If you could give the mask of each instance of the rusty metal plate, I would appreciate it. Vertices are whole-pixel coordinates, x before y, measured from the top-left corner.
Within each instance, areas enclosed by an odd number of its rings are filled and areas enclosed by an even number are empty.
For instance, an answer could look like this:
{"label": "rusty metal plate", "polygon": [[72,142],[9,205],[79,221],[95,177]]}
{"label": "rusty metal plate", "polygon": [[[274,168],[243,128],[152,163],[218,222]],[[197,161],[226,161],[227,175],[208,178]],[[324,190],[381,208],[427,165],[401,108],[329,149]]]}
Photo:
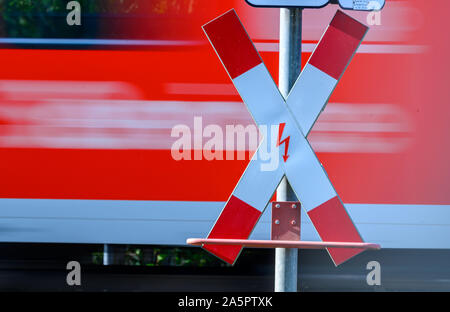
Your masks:
{"label": "rusty metal plate", "polygon": [[300,240],[300,225],[301,217],[300,202],[272,202],[272,213],[271,236],[271,240]]}

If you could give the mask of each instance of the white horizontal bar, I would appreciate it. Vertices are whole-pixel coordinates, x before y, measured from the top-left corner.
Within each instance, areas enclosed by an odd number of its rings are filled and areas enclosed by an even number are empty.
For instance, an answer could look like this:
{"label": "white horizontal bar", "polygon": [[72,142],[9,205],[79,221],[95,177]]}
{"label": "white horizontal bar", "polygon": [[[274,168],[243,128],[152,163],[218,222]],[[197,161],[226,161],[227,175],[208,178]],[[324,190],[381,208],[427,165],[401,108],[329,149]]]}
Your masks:
{"label": "white horizontal bar", "polygon": [[28,44],[51,45],[108,45],[131,46],[192,46],[202,44],[202,42],[195,41],[177,40],[141,40],[119,39],[76,39],[54,38],[0,38],[0,44]]}
{"label": "white horizontal bar", "polygon": [[[0,242],[41,242],[64,243],[95,243],[184,245],[188,237],[205,237],[223,207],[224,202],[156,201],[76,200],[30,199],[0,199]],[[450,205],[406,205],[384,204],[346,204],[346,208],[357,226],[365,241],[379,244],[384,248],[450,248]],[[270,209],[266,209],[250,239],[270,239]],[[301,240],[320,241],[306,214],[302,211]]]}
{"label": "white horizontal bar", "polygon": [[[24,44],[47,45],[75,45],[126,46],[192,46],[204,44],[200,41],[176,40],[141,40],[119,39],[75,39],[53,38],[0,38],[0,44]],[[383,44],[361,44],[361,45],[356,53],[390,54],[416,54],[426,52],[427,47],[422,45]],[[255,45],[257,49],[262,52],[279,52],[279,44],[275,42],[257,42]],[[302,52],[312,52],[317,44],[314,43],[302,43]]]}
{"label": "white horizontal bar", "polygon": [[[356,53],[369,54],[418,54],[427,52],[427,47],[422,45],[412,45],[390,44],[361,44]],[[279,52],[279,44],[276,42],[258,42],[254,44],[259,52]],[[313,52],[316,46],[316,43],[302,43],[302,52],[306,53]]]}

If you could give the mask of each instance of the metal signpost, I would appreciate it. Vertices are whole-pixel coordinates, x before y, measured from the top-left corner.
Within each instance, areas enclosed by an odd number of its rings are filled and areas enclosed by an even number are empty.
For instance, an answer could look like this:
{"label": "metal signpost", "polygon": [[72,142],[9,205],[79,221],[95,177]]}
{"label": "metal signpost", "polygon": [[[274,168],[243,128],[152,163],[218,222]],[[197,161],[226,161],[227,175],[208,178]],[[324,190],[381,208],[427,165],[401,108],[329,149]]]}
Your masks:
{"label": "metal signpost", "polygon": [[[280,8],[280,29],[279,52],[279,89],[283,97],[286,99],[301,71],[301,63],[302,21],[302,8]],[[298,249],[290,248],[275,248],[275,292],[293,292],[297,291],[298,261]],[[284,176],[281,182],[277,189],[276,198],[278,202],[289,201],[294,201],[298,200],[287,179]]]}
{"label": "metal signpost", "polygon": [[[322,7],[331,1],[321,0],[272,0],[246,0],[250,4],[256,6],[280,7],[280,57],[279,90],[275,84],[233,9],[204,26],[205,32],[257,125],[278,125],[278,135],[276,145],[279,149],[282,160],[278,167],[262,171],[262,161],[255,154],[223,210],[206,239],[188,239],[187,244],[198,245],[230,264],[234,263],[244,246],[276,248],[275,291],[297,291],[297,248],[327,248],[334,263],[338,265],[366,249],[379,249],[380,245],[364,243],[334,188],[306,138],[366,33],[367,27],[341,12],[337,12],[301,74],[301,36],[302,8],[307,7]],[[247,240],[273,195],[277,189],[277,201],[272,204],[272,236],[270,241]],[[323,242],[300,242],[300,202],[296,202],[298,196],[302,204]],[[338,3],[344,8],[367,10],[369,2],[364,0],[342,0]],[[270,138],[264,137],[261,145],[270,143]],[[381,5],[385,0],[377,0]]]}

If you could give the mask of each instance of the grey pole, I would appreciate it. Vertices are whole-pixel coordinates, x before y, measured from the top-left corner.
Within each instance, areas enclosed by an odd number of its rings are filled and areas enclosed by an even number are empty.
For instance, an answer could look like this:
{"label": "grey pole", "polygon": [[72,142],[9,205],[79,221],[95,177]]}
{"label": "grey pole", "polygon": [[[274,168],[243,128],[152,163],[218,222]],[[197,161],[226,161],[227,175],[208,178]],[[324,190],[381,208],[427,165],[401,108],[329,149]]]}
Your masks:
{"label": "grey pole", "polygon": [[[302,8],[280,8],[280,33],[279,56],[279,88],[282,95],[286,98],[301,71],[301,54]],[[275,248],[275,292],[297,292],[297,283],[298,249]],[[297,199],[286,178],[283,178],[277,190],[277,201],[296,201]]]}
{"label": "grey pole", "polygon": [[112,258],[113,255],[111,246],[107,244],[104,244],[103,247],[104,250],[103,255],[103,265],[110,265],[113,263]]}

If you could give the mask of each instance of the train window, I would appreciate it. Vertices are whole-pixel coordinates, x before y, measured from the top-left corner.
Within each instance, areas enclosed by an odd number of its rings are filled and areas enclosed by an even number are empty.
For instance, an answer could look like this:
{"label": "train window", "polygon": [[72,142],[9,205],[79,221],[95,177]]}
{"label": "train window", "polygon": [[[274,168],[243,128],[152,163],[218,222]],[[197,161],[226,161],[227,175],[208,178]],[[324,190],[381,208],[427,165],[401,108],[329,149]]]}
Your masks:
{"label": "train window", "polygon": [[[205,12],[215,8],[218,1],[192,0],[78,0],[81,10],[81,25],[68,25],[67,16],[71,11],[67,6],[68,0],[0,0],[0,43],[33,43],[58,42],[53,39],[86,39],[82,43],[94,39],[110,40],[110,42],[120,42],[116,40],[154,40],[193,40],[201,37],[201,25],[204,21]],[[67,40],[59,42],[65,43],[72,42]],[[51,39],[52,41],[41,39]]]}

